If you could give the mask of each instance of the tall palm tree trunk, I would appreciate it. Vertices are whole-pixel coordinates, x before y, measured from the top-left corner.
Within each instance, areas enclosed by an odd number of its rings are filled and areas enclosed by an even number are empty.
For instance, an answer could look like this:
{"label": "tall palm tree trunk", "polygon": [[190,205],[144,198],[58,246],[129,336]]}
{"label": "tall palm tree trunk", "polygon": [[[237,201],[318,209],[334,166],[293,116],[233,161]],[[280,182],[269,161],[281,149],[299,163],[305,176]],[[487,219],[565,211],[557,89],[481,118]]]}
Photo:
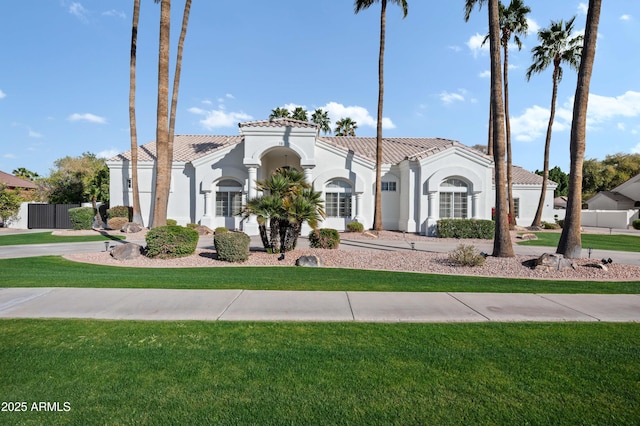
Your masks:
{"label": "tall palm tree trunk", "polygon": [[387,0],[381,0],[380,36],[379,65],[378,69],[379,83],[376,142],[376,168],[375,191],[374,218],[373,229],[377,231],[382,230],[382,196],[381,173],[383,157],[382,134],[383,105],[384,89],[384,57],[386,29],[386,12]]}
{"label": "tall palm tree trunk", "polygon": [[171,170],[168,166],[169,162],[169,105],[168,101],[169,81],[169,56],[170,34],[170,0],[162,0],[161,5],[159,46],[158,75],[157,121],[156,134],[156,176],[153,221],[153,228],[166,225],[171,176]]}
{"label": "tall palm tree trunk", "polygon": [[488,138],[487,151],[487,155],[492,156],[493,156],[493,102],[491,99],[491,95],[490,98],[489,118],[488,129]]}
{"label": "tall palm tree trunk", "polygon": [[144,227],[144,222],[141,213],[138,178],[138,159],[137,130],[135,106],[136,80],[137,37],[140,6],[140,0],[134,0],[130,61],[130,81],[129,104],[130,131],[131,145],[131,176],[132,194],[133,196],[132,205],[133,214],[132,221]]}
{"label": "tall palm tree trunk", "polygon": [[178,99],[179,85],[180,81],[184,42],[188,26],[191,5],[192,1],[190,0],[186,0],[183,14],[183,18],[181,31],[178,44],[176,64],[172,94],[172,100],[171,105],[169,126],[168,161],[167,167],[171,170],[173,161],[173,150],[175,127],[175,122]]}
{"label": "tall palm tree trunk", "polygon": [[516,221],[515,214],[515,204],[513,196],[513,171],[512,160],[511,135],[509,105],[508,62],[508,47],[506,43],[503,45],[504,55],[504,62],[503,66],[504,70],[504,96],[505,118],[506,146],[506,164],[507,168],[506,172],[507,178],[507,196],[509,208],[509,213],[508,217],[509,225],[515,225]]}
{"label": "tall palm tree trunk", "polygon": [[541,222],[549,176],[549,163],[550,147],[552,132],[552,127],[554,122],[558,87],[559,70],[560,70],[559,66],[554,66],[552,97],[550,111],[550,116],[547,129],[545,143],[543,166],[543,179],[540,197],[537,209],[531,226],[541,226]]}
{"label": "tall palm tree trunk", "polygon": [[586,24],[582,54],[578,77],[574,103],[570,142],[570,174],[565,222],[557,249],[557,253],[563,254],[566,258],[575,258],[580,257],[582,249],[581,244],[581,217],[583,164],[586,145],[586,123],[590,83],[595,55],[599,20],[602,0],[590,0]]}
{"label": "tall palm tree trunk", "polygon": [[495,217],[496,221],[493,251],[493,256],[500,257],[513,257],[514,254],[509,229],[508,217],[507,213],[508,207],[506,196],[505,155],[505,132],[504,109],[502,87],[502,75],[500,67],[500,36],[498,4],[500,0],[489,0],[489,8],[490,51],[491,59],[491,97],[494,115],[493,126],[495,181],[496,205]]}

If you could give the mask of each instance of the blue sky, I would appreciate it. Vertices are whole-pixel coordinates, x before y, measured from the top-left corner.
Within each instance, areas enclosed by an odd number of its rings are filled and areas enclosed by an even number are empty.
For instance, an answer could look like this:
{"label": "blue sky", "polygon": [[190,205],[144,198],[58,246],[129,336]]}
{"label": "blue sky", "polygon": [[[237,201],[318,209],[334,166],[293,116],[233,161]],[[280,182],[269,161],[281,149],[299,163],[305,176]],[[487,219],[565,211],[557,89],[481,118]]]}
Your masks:
{"label": "blue sky", "polygon": [[[266,119],[274,107],[299,105],[311,110],[324,107],[334,120],[346,115],[358,122],[358,136],[375,136],[379,5],[354,16],[352,0],[278,1],[239,0],[223,2],[194,0],[185,47],[176,128],[176,134],[238,134],[238,121]],[[46,176],[56,159],[89,151],[107,157],[129,149],[128,95],[132,0],[23,0],[3,3],[0,10],[2,66],[0,70],[0,170],[9,172],[21,166]],[[486,8],[474,12],[468,24],[463,21],[463,0],[442,2],[409,0],[409,14],[405,20],[395,5],[388,9],[385,79],[384,136],[443,137],[471,145],[486,143],[489,82],[487,49],[479,46],[487,30]],[[608,153],[640,153],[640,1],[604,1],[589,107],[586,158],[603,159]],[[536,29],[548,26],[551,20],[568,19],[577,14],[575,30],[583,31],[586,17],[586,1],[530,0],[530,32],[521,51],[510,49],[510,96],[514,163],[531,170],[542,169],[544,139],[551,95],[551,69],[526,81],[525,72],[531,61],[531,49],[537,44]],[[139,145],[155,139],[155,120],[159,7],[150,0],[142,0],[138,47],[137,117]],[[570,120],[577,73],[567,68],[558,93],[558,108],[552,143],[551,163],[568,172]],[[173,60],[185,2],[172,1]]]}

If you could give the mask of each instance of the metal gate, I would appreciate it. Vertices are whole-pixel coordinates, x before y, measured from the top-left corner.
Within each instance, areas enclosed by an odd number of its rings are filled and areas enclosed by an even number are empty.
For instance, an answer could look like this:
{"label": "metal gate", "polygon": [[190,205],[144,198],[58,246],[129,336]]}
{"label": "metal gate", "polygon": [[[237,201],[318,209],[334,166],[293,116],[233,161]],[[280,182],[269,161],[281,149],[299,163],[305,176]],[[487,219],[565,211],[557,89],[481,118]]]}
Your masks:
{"label": "metal gate", "polygon": [[28,204],[28,229],[71,229],[72,227],[68,211],[72,208],[80,207],[80,204]]}

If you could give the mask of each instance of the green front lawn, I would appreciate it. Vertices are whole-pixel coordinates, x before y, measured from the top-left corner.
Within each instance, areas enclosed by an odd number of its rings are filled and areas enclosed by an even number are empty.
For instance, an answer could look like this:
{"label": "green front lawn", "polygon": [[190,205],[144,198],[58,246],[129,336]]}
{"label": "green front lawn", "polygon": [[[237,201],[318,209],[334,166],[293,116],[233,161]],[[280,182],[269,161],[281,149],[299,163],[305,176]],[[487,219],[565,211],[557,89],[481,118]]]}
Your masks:
{"label": "green front lawn", "polygon": [[203,268],[132,268],[105,266],[72,262],[56,256],[0,260],[0,287],[80,287],[200,289],[236,289],[354,291],[477,292],[562,293],[640,293],[640,281],[628,282],[598,282],[538,280],[482,277],[346,269],[282,267],[243,267],[239,266]]}
{"label": "green front lawn", "polygon": [[[581,235],[583,249],[590,248],[601,250],[609,250],[633,252],[640,252],[640,236],[626,235],[586,234]],[[534,233],[538,238],[538,240],[520,241],[517,243],[520,245],[541,246],[550,247],[557,247],[560,239],[560,232],[536,232]]]}
{"label": "green front lawn", "polygon": [[64,236],[54,235],[50,232],[38,232],[36,233],[10,234],[4,235],[0,235],[0,246],[17,245],[45,244],[56,243],[63,243],[86,242],[114,240],[121,240],[125,238],[122,236],[116,236],[96,233],[96,235],[80,236]]}
{"label": "green front lawn", "polygon": [[[196,424],[279,424],[516,425],[637,424],[640,414],[640,325],[626,323],[426,324],[135,322],[68,320],[5,320],[0,322],[0,400],[4,402],[26,402],[27,412],[0,412],[1,424]],[[61,411],[32,411],[34,401],[57,403]]]}

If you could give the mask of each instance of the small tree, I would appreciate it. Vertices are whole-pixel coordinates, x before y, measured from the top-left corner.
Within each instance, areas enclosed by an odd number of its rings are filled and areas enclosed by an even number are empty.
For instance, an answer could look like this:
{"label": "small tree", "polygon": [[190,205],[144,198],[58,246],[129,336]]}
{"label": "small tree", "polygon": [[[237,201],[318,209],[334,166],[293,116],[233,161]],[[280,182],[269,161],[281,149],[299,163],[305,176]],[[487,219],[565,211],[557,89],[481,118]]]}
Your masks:
{"label": "small tree", "polygon": [[0,218],[5,225],[10,222],[19,219],[18,214],[20,209],[20,205],[22,201],[21,197],[13,190],[8,189],[4,184],[0,184]]}

